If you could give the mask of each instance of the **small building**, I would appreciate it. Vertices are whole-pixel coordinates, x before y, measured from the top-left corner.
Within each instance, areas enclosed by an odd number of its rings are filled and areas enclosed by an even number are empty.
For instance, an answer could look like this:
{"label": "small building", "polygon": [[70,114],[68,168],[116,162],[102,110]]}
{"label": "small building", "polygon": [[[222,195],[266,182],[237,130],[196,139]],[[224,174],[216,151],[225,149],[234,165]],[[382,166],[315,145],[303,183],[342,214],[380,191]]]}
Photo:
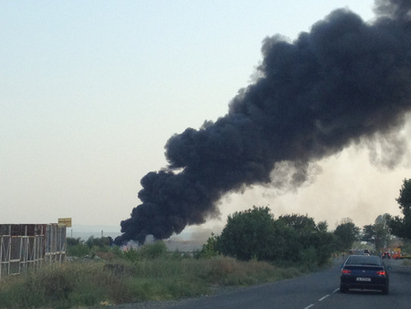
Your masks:
{"label": "small building", "polygon": [[20,274],[31,267],[38,268],[45,264],[54,263],[64,263],[66,255],[66,225],[52,224],[0,224],[0,281],[4,276]]}

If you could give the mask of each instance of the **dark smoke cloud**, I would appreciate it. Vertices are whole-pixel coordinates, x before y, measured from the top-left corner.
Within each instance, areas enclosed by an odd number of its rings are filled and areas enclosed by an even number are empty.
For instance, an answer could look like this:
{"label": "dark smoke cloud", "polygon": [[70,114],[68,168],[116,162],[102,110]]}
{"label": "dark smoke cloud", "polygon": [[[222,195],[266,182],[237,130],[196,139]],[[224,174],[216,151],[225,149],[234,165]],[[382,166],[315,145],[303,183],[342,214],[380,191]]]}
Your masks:
{"label": "dark smoke cloud", "polygon": [[[119,244],[132,239],[144,243],[146,235],[151,234],[158,239],[168,238],[174,233],[180,233],[187,225],[202,224],[208,217],[218,214],[217,202],[225,193],[242,190],[252,184],[268,184],[272,182],[272,171],[280,166],[281,173],[287,174],[293,185],[298,186],[307,181],[312,163],[339,152],[351,144],[364,142],[371,144],[382,138],[387,149],[402,142],[392,137],[404,123],[405,113],[411,109],[411,42],[410,1],[391,0],[387,1],[378,1],[376,10],[378,17],[373,24],[367,24],[357,15],[347,10],[336,10],[323,20],[314,25],[310,33],[303,33],[292,43],[278,36],[265,38],[262,49],[263,60],[254,83],[241,90],[230,104],[228,114],[214,122],[208,121],[198,130],[188,128],[183,133],[172,136],[166,144],[166,157],[169,163],[168,168],[162,171],[149,173],[141,179],[142,190],[137,194],[142,204],[132,210],[131,217],[121,222],[122,235],[115,240]],[[387,164],[394,164],[401,152],[394,152]],[[281,183],[276,174],[275,180],[280,187]]]}
{"label": "dark smoke cloud", "polygon": [[411,19],[410,11],[411,7],[411,2],[408,0],[376,0],[376,6],[375,11],[378,15],[387,17],[401,21],[410,21]]}

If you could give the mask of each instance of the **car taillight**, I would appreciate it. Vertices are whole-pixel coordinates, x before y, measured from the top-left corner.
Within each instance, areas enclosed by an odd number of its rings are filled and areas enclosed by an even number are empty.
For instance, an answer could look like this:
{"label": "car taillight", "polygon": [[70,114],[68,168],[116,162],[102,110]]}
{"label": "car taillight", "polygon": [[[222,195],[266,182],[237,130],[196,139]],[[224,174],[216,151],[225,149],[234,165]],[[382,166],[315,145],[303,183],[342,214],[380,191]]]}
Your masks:
{"label": "car taillight", "polygon": [[351,274],[351,270],[344,269],[340,272],[342,272],[342,274]]}
{"label": "car taillight", "polygon": [[376,271],[377,275],[381,276],[385,276],[386,274],[386,272],[384,271],[377,271],[377,273]]}

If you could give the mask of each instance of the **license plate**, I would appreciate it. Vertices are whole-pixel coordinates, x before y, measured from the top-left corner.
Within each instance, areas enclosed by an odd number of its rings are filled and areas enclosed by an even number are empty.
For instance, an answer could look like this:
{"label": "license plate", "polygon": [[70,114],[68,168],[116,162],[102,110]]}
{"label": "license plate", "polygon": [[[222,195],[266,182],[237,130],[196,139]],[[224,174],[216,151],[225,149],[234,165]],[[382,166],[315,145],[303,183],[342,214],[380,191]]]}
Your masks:
{"label": "license plate", "polygon": [[370,282],[371,280],[371,278],[362,277],[358,277],[357,276],[356,281],[366,282]]}

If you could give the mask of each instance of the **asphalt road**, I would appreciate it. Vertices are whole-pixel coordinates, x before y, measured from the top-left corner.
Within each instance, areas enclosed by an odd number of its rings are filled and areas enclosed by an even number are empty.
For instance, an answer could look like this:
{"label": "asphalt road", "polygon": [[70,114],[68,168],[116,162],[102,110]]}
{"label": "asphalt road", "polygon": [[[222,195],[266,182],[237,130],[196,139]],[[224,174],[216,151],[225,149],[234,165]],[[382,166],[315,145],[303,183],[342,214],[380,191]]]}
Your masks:
{"label": "asphalt road", "polygon": [[402,261],[392,260],[385,260],[392,268],[390,272],[390,290],[388,295],[384,295],[378,291],[351,291],[346,294],[339,293],[339,277],[340,269],[338,264],[342,264],[341,259],[335,266],[329,269],[294,279],[268,284],[239,289],[233,292],[212,296],[195,299],[186,300],[167,307],[177,309],[206,309],[210,308],[215,309],[261,309],[270,308],[293,309],[348,308],[352,309],[359,308],[394,308],[398,309],[403,308],[411,308],[411,267],[405,267],[401,265]]}

